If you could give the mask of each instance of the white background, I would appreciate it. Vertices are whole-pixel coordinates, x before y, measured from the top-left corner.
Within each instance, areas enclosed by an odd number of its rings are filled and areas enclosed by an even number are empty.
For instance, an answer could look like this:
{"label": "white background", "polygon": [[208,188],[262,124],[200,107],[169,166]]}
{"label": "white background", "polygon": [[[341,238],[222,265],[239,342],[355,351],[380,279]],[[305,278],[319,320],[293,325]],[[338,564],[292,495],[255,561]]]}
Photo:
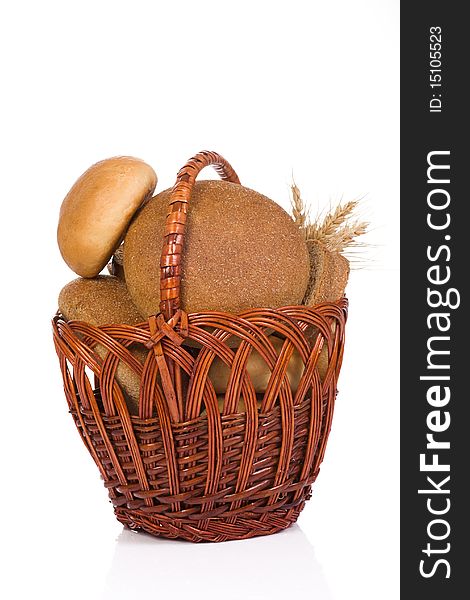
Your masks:
{"label": "white background", "polygon": [[[399,2],[386,0],[187,2],[54,1],[2,3],[0,11],[1,109],[0,117],[1,187],[1,370],[1,540],[8,557],[2,560],[4,598],[224,598],[271,599],[293,597],[341,600],[398,599],[398,240]],[[347,292],[350,299],[347,345],[333,427],[325,460],[311,498],[295,527],[277,536],[217,545],[196,545],[165,541],[123,530],[115,519],[95,466],[81,443],[67,410],[50,328],[60,288],[74,276],[62,262],[54,239],[60,202],[76,178],[95,161],[118,154],[137,155],[153,165],[159,176],[159,190],[169,187],[185,160],[201,149],[216,149],[234,165],[243,183],[262,192],[287,207],[291,173],[315,212],[335,202],[364,196],[363,213],[372,223],[365,268],[352,272]]]}

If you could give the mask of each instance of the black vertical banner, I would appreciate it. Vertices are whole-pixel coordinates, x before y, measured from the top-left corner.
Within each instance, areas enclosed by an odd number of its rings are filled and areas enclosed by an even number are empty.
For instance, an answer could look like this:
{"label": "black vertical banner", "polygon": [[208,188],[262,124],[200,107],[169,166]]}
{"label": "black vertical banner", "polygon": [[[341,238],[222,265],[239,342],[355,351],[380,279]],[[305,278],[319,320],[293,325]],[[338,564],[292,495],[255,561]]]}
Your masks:
{"label": "black vertical banner", "polygon": [[470,512],[470,394],[470,315],[468,311],[468,280],[470,276],[470,192],[464,178],[470,177],[470,153],[467,147],[470,132],[468,88],[470,27],[464,15],[465,3],[432,1],[401,4],[401,373],[401,598],[406,599],[455,599],[469,596],[470,558],[469,516]]}

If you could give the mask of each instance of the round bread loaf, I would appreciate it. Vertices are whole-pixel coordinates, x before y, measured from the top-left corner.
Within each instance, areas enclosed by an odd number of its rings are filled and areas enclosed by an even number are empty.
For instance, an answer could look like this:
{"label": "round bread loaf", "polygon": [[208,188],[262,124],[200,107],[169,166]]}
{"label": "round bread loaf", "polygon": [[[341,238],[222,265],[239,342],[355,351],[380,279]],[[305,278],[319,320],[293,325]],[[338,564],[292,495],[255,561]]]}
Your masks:
{"label": "round bread loaf", "polygon": [[[227,181],[210,180],[197,182],[194,186],[188,212],[182,262],[181,297],[182,308],[188,312],[214,310],[237,313],[249,308],[260,307],[274,308],[292,304],[300,304],[304,296],[309,278],[309,258],[306,244],[298,227],[287,213],[276,203],[255,191]],[[144,316],[159,313],[160,293],[160,259],[171,190],[165,190],[147,202],[132,222],[125,237],[124,250],[124,269],[127,286],[136,305]]]}
{"label": "round bread loaf", "polygon": [[[254,387],[255,393],[264,393],[271,375],[271,371],[268,365],[264,359],[256,350],[252,350],[246,364],[246,370]],[[217,394],[222,394],[226,392],[229,378],[231,370],[221,359],[217,358],[212,363],[209,372],[209,377]],[[296,391],[304,370],[304,366],[300,355],[295,348],[289,361],[286,374],[292,391]],[[279,354],[285,341],[273,335],[272,335],[269,338],[277,354]]]}
{"label": "round bread loaf", "polygon": [[116,277],[101,275],[93,279],[77,278],[66,285],[60,292],[58,301],[61,314],[68,320],[81,320],[96,326],[108,324],[127,324],[134,325],[146,321],[135,306],[123,281]]}
{"label": "round bread loaf", "polygon": [[74,272],[83,277],[95,277],[105,266],[122,239],[129,223],[136,210],[153,194],[157,181],[155,171],[142,160],[131,157],[122,156],[104,160],[93,165],[77,180],[65,198],[61,207],[57,235],[59,249],[65,261]]}
{"label": "round bread loaf", "polygon": [[[62,315],[68,320],[80,320],[96,326],[108,324],[125,324],[136,325],[144,320],[132,302],[124,283],[116,277],[106,276],[99,276],[94,279],[76,279],[65,286],[59,294],[59,309]],[[138,414],[138,406],[140,386],[140,378],[124,361],[119,361],[115,374],[116,379],[124,395],[128,407],[131,414]],[[148,350],[143,346],[132,344],[128,349],[135,358],[143,364],[147,358]],[[97,344],[93,349],[103,360],[109,351],[101,344]]]}

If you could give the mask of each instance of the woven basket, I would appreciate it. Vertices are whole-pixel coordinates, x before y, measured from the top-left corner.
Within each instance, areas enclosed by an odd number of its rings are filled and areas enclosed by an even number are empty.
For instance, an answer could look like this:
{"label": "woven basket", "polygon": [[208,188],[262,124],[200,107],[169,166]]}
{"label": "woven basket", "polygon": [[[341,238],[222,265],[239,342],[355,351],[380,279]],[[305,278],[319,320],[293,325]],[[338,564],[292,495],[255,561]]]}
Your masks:
{"label": "woven basket", "polygon": [[[277,309],[254,308],[237,315],[213,311],[187,314],[180,308],[180,274],[186,215],[195,178],[202,169],[211,164],[223,179],[239,184],[237,174],[219,154],[204,151],[190,160],[178,174],[172,193],[161,258],[161,313],[138,326],[116,324],[97,327],[78,321],[67,321],[58,313],[53,320],[53,333],[69,408],[81,437],[101,472],[118,520],[133,529],[141,529],[154,535],[197,542],[242,539],[278,532],[295,522],[309,496],[323,457],[332,419],[338,376],[342,360],[348,300],[314,306],[290,306]],[[119,360],[127,364],[140,378],[139,415],[130,415],[115,375]],[[245,368],[251,350],[257,350],[272,372],[265,393],[258,398]],[[230,367],[231,373],[222,411],[207,372],[216,355]],[[286,370],[295,347],[306,367],[295,393],[290,388]],[[328,346],[328,369],[321,379],[317,364],[323,346]],[[286,340],[278,354],[267,336],[275,331]],[[148,352],[144,366],[129,351],[139,345]],[[109,350],[104,359],[94,349],[97,343]],[[238,347],[226,343],[229,338],[240,338]],[[189,376],[189,386],[183,386],[183,371]],[[237,410],[240,398],[244,398],[244,412]]]}

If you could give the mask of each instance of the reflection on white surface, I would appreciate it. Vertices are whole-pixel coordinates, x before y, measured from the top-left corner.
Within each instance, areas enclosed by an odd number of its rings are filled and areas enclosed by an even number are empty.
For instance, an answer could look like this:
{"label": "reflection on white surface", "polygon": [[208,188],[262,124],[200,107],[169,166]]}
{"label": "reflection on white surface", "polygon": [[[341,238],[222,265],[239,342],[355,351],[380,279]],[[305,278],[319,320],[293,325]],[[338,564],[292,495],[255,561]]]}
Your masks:
{"label": "reflection on white surface", "polygon": [[104,599],[115,600],[141,597],[178,599],[183,598],[225,599],[272,600],[299,597],[315,598],[315,600],[328,600],[332,598],[312,546],[300,528],[295,525],[285,531],[269,536],[234,542],[199,544],[161,539],[124,529],[118,538],[112,563],[107,578]]}

